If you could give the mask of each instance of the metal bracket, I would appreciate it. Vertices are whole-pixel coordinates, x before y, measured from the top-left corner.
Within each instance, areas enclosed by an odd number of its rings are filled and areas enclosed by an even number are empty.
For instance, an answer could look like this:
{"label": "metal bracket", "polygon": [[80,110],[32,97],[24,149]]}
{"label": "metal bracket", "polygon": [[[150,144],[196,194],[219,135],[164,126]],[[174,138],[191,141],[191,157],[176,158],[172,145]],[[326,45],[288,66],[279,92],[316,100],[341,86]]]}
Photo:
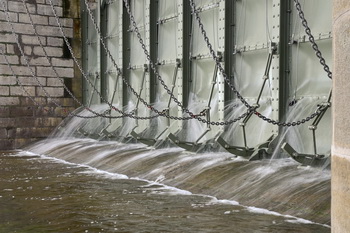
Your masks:
{"label": "metal bracket", "polygon": [[326,102],[320,104],[318,107],[317,111],[320,111],[320,114],[316,116],[316,117],[313,122],[308,128],[312,131],[312,135],[314,154],[302,154],[295,151],[289,144],[285,142],[282,146],[281,148],[295,160],[300,163],[304,165],[315,166],[322,166],[326,163],[329,158],[329,156],[317,153],[317,148],[316,133],[317,127],[327,110],[331,105],[331,102],[332,90],[330,90],[328,97]]}
{"label": "metal bracket", "polygon": [[[169,129],[170,125],[170,120],[171,119],[167,118],[167,125],[165,129],[157,136],[153,139],[154,138],[145,138],[141,136],[133,130],[137,127],[137,126],[131,131],[130,135],[140,142],[149,146],[153,146],[165,132]],[[175,87],[178,71],[178,70],[181,66],[181,62],[180,59],[176,59],[176,62],[173,75],[172,83],[171,94],[173,94]],[[164,114],[169,114],[170,110],[171,98],[172,100],[171,96],[169,96],[168,105],[167,103],[167,108],[163,110]]]}
{"label": "metal bracket", "polygon": [[[172,141],[177,145],[187,150],[192,151],[194,152],[199,150],[203,143],[199,143],[202,138],[209,132],[211,131],[211,128],[209,123],[208,122],[206,130],[199,136],[195,142],[191,142],[183,141],[179,140],[178,137],[171,133],[170,133],[168,137]],[[206,107],[199,115],[205,115],[207,121],[210,121],[210,115],[211,103],[215,86],[217,82],[218,65],[216,64],[215,63],[214,71],[212,79],[211,91],[210,91],[208,99],[208,103]],[[218,51],[217,55],[218,53],[219,63],[222,59],[222,53]]]}
{"label": "metal bracket", "polygon": [[[91,90],[91,93],[89,101],[88,106],[91,107],[92,102],[95,92],[94,88]],[[94,85],[93,87],[96,87],[97,85],[97,81],[99,78],[99,73],[97,72],[95,72],[94,77]]]}
{"label": "metal bracket", "polygon": [[329,161],[330,157],[330,156],[314,154],[305,154],[299,153],[292,148],[286,141],[281,147],[283,151],[284,151],[288,154],[295,160],[305,166],[323,167]]}
{"label": "metal bracket", "polygon": [[260,144],[253,148],[243,147],[237,146],[233,146],[228,143],[220,136],[215,140],[220,144],[218,145],[220,145],[229,152],[237,156],[246,157],[244,158],[249,158],[250,161],[253,160],[261,159],[269,157],[267,152],[271,143],[275,137],[276,136],[272,135],[264,142]]}

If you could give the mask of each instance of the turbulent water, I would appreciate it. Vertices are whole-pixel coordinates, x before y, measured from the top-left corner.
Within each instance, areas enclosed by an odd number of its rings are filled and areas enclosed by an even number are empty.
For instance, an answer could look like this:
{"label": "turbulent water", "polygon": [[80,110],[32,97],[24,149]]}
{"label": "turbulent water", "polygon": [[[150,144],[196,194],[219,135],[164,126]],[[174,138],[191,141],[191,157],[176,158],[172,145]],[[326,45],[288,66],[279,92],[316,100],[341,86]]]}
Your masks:
{"label": "turbulent water", "polygon": [[31,152],[17,151],[10,153],[2,153],[0,157],[0,232],[330,232],[330,218],[329,214],[330,200],[330,172],[311,168],[301,167],[291,160],[262,161],[250,162],[234,157],[228,153],[212,153],[192,154],[178,148],[152,149],[140,144],[126,144],[115,142],[106,142],[87,139],[53,139],[40,142],[27,148]]}

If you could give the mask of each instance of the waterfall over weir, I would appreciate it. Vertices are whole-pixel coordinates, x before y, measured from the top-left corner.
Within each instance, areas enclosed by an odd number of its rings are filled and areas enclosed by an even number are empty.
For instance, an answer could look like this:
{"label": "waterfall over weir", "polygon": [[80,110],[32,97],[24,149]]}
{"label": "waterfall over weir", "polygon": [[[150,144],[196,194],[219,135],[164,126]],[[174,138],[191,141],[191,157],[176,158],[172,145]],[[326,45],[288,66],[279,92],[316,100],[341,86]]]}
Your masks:
{"label": "waterfall over weir", "polygon": [[330,171],[301,166],[290,158],[284,159],[252,161],[251,162],[226,152],[210,152],[194,154],[177,147],[172,147],[160,149],[156,149],[140,144],[127,144],[115,141],[100,141],[91,139],[73,138],[62,138],[53,138],[38,142],[25,149],[29,151],[54,157],[75,163],[88,165],[98,169],[114,173],[124,174],[130,177],[135,177],[161,183],[200,194],[212,195],[220,199],[225,199],[237,201],[243,205],[259,207],[285,214],[303,218],[319,223],[330,225]]}

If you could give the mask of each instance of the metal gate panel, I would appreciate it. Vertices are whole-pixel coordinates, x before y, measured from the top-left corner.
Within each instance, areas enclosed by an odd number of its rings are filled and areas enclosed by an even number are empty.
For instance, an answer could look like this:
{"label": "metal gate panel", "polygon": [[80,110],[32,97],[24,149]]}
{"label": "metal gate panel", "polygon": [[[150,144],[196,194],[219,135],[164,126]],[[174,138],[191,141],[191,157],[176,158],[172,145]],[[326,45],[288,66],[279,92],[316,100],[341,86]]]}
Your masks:
{"label": "metal gate panel", "polygon": [[[327,102],[332,85],[331,81],[327,75],[315,54],[315,52],[312,48],[304,27],[300,22],[299,15],[293,2],[291,6],[292,11],[292,15],[289,44],[291,53],[290,64],[289,102],[288,114],[293,116],[295,111],[299,112],[299,119],[306,117],[315,111],[318,105]],[[328,66],[332,69],[332,13],[330,9],[332,9],[332,0],[307,0],[299,0],[305,17],[317,44]],[[313,141],[312,127],[307,127],[313,124],[313,120],[303,125],[289,130],[286,141],[300,153],[313,154],[319,153],[324,154],[329,154],[331,145],[331,114],[329,109],[321,119],[315,130],[315,145]]]}
{"label": "metal gate panel", "polygon": [[[145,54],[141,46],[139,39],[136,34],[131,23],[129,30],[130,40],[130,63],[128,68],[130,73],[129,74],[128,81],[133,88],[148,104],[150,100],[149,96],[149,71],[148,62],[146,58]],[[130,2],[131,10],[142,38],[147,50],[149,51],[149,0],[131,0]],[[143,103],[140,102],[137,97],[130,91],[128,91],[128,105],[129,105],[127,109],[131,109],[138,116],[148,116],[149,112]],[[147,127],[149,122],[145,120],[135,120],[134,123],[136,127],[135,130],[137,132],[141,132]],[[127,124],[132,124],[131,122]]]}
{"label": "metal gate panel", "polygon": [[[188,108],[195,114],[204,114],[206,115],[201,117],[211,120],[209,121],[218,121],[223,120],[224,96],[223,89],[224,81],[215,68],[215,62],[212,57],[198,25],[197,20],[193,17],[192,27],[191,48],[190,54],[191,62],[191,76],[189,86],[189,97]],[[224,5],[224,1],[197,1],[195,3],[205,30],[214,51],[216,51],[218,56],[223,56],[224,44],[223,39],[224,27],[224,13],[220,14],[220,11],[225,11]],[[211,126],[192,120],[186,126],[185,130],[192,132],[188,135],[186,140],[194,142],[206,131],[210,129],[202,138],[200,141],[202,142],[212,138],[219,133],[222,128],[223,127]],[[219,52],[219,46],[221,50]]]}
{"label": "metal gate panel", "polygon": [[[249,104],[260,104],[256,111],[274,120],[278,120],[279,88],[279,57],[278,53],[279,35],[279,1],[275,0],[257,1],[247,0],[235,1],[235,25],[236,27],[234,39],[235,42],[234,51],[228,51],[234,56],[233,63],[225,66],[233,67],[234,71],[233,81],[236,88]],[[272,135],[277,135],[278,131],[277,127],[266,122],[254,115],[246,119],[228,126],[225,131],[223,137],[230,145],[253,148],[262,143],[267,141]],[[226,110],[226,119],[230,120],[242,114],[247,110],[238,100],[234,99],[231,104],[232,107]]]}

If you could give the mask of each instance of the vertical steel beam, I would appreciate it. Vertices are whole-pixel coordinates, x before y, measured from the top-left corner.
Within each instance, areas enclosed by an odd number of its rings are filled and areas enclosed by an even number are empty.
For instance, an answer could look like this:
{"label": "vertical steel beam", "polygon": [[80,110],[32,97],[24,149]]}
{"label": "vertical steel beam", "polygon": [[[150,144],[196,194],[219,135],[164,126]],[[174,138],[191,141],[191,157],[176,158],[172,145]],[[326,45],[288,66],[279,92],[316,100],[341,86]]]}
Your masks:
{"label": "vertical steel beam", "polygon": [[[157,21],[159,13],[159,0],[150,0],[150,14],[149,12],[150,18],[150,29],[149,27],[150,41],[149,45],[150,47],[150,54],[151,60],[155,63],[156,63],[158,55],[158,28]],[[155,102],[156,96],[156,78],[154,73],[151,69],[150,72],[150,102]]]}
{"label": "vertical steel beam", "polygon": [[[225,44],[226,46],[227,42],[225,39],[226,31],[226,1],[222,0],[221,0],[219,4],[219,14],[218,29],[219,27],[218,34],[219,38],[218,43],[218,50],[217,52],[218,56],[222,56],[223,53],[226,49]],[[217,79],[218,99],[218,121],[224,121],[225,96],[225,86],[227,86],[225,83],[223,76],[223,75],[218,72],[214,75],[217,75]],[[225,62],[222,67],[225,67],[225,72],[228,68],[229,70],[230,65],[225,66]],[[219,127],[220,130],[224,130],[224,129],[223,125]]]}
{"label": "vertical steel beam", "polygon": [[[123,74],[128,83],[130,80],[130,71],[128,67],[130,63],[130,34],[128,30],[129,30],[130,24],[130,19],[128,15],[127,10],[123,3],[123,16],[122,37],[122,47],[123,61],[122,68]],[[123,84],[123,98],[122,105],[125,106],[127,105],[129,100],[127,86],[124,82]],[[130,0],[129,3],[130,5]]]}
{"label": "vertical steel beam", "polygon": [[[234,81],[234,71],[233,73],[234,68],[233,68],[232,64],[234,64],[234,54],[233,54],[235,43],[235,27],[236,29],[235,20],[235,1],[230,0],[226,0],[225,3],[225,45],[224,62],[226,65],[226,69],[225,69],[227,76],[232,84]],[[232,100],[234,97],[230,88],[228,85],[225,85],[225,100],[228,101]]]}
{"label": "vertical steel beam", "polygon": [[182,18],[183,36],[182,41],[183,45],[182,50],[183,56],[182,61],[183,59],[182,66],[182,98],[183,104],[186,108],[188,105],[188,100],[191,78],[191,65],[190,54],[191,48],[190,48],[192,33],[192,21],[191,8],[188,0],[183,0],[182,7],[183,11]]}
{"label": "vertical steel beam", "polygon": [[290,54],[289,44],[291,20],[291,5],[290,0],[280,1],[280,38],[279,51],[280,55],[279,84],[279,105],[278,107],[279,111],[279,115],[278,117],[280,121],[285,121],[286,119],[287,108],[287,104],[289,93],[288,81],[290,78],[290,64],[289,60]]}
{"label": "vertical steel beam", "polygon": [[[88,28],[88,15],[86,11],[86,7],[84,1],[85,0],[81,0],[80,2],[81,10],[81,18],[82,38],[82,67],[84,72],[87,73],[88,56],[87,49]],[[83,80],[82,85],[83,94],[82,92],[83,103],[86,104],[88,100],[87,88],[87,84],[85,80]]]}
{"label": "vertical steel beam", "polygon": [[[102,97],[106,100],[108,100],[108,90],[107,92],[108,84],[108,74],[106,73],[108,68],[108,61],[109,59],[105,50],[101,49],[100,53],[101,59],[101,87],[101,91]],[[109,15],[108,13],[110,5],[105,1],[104,0],[101,6],[101,24],[100,22],[101,34],[102,38],[105,42],[108,49],[108,39],[105,39],[108,34],[108,25]],[[101,101],[102,103],[102,98]]]}
{"label": "vertical steel beam", "polygon": [[[150,5],[151,7],[150,2],[152,0],[144,0],[145,2],[146,7],[145,12],[145,44],[148,51],[150,51],[150,46],[151,43],[150,38],[151,33],[150,29],[151,17],[150,13],[151,13]],[[147,68],[148,72],[145,73],[145,80],[144,87],[141,86],[141,88],[145,88],[145,98],[146,102],[150,103],[150,97],[151,93],[150,88],[150,75],[149,68]],[[143,127],[147,127],[149,125],[149,121],[142,121],[143,125]],[[144,64],[147,64],[148,67],[149,65],[146,57],[145,60]],[[141,108],[145,108],[144,104]]]}
{"label": "vertical steel beam", "polygon": [[[279,104],[280,98],[279,100],[280,90],[280,53],[278,49],[280,42],[280,16],[281,18],[280,9],[280,4],[281,0],[271,0],[272,2],[271,4],[272,8],[271,12],[272,16],[271,21],[269,23],[269,28],[266,29],[270,31],[270,50],[275,44],[277,47],[277,52],[272,58],[270,72],[271,95],[271,99],[272,111],[271,117],[274,121],[279,119]],[[273,125],[272,133],[276,135],[278,134],[278,127]],[[270,17],[270,14],[265,16]],[[267,18],[268,21],[270,18]]]}

